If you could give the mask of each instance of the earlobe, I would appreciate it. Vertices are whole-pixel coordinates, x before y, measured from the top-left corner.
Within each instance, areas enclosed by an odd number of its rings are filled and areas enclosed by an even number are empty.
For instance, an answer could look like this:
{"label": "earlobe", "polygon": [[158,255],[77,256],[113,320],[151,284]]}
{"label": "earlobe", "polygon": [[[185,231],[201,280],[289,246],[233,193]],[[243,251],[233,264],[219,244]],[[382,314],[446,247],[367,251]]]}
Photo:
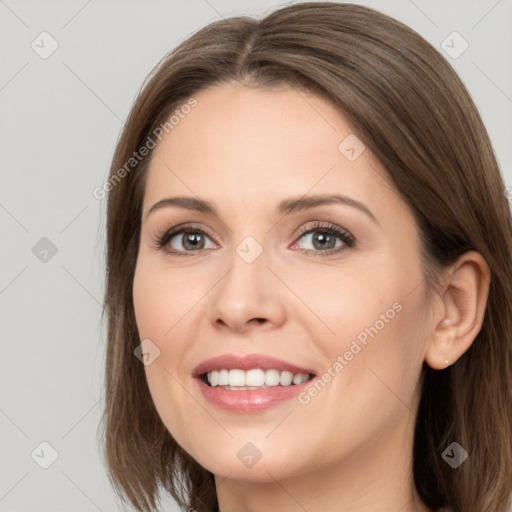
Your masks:
{"label": "earlobe", "polygon": [[[451,321],[448,317],[441,322],[441,325],[444,327],[451,325]],[[449,359],[446,353],[443,350],[442,354],[445,359],[445,363],[446,367],[450,366],[449,361]]]}
{"label": "earlobe", "polygon": [[449,327],[451,322],[447,319],[440,323],[441,328],[437,329],[431,336],[431,338],[425,354],[425,361],[430,367],[437,370],[441,370],[446,368],[455,362],[452,349],[456,335],[454,327]]}
{"label": "earlobe", "polygon": [[454,364],[469,348],[475,339],[482,326],[486,308],[490,282],[490,272],[487,264],[481,255],[475,251],[469,251],[461,256],[449,271],[449,278],[441,291],[438,311],[433,317],[428,335],[425,356],[426,363],[434,369],[443,369]]}

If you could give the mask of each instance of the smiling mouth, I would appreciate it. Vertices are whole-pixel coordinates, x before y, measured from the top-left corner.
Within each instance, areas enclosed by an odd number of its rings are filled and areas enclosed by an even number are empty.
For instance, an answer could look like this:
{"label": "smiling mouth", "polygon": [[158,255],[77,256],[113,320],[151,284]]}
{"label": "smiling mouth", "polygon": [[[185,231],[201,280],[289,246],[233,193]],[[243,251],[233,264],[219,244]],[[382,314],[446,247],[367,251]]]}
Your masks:
{"label": "smiling mouth", "polygon": [[264,369],[255,368],[250,370],[232,369],[223,369],[215,370],[205,373],[200,376],[201,381],[208,386],[235,391],[240,390],[256,390],[274,387],[278,388],[295,386],[311,380],[315,374],[307,373],[293,373],[289,371],[280,371],[276,369]]}

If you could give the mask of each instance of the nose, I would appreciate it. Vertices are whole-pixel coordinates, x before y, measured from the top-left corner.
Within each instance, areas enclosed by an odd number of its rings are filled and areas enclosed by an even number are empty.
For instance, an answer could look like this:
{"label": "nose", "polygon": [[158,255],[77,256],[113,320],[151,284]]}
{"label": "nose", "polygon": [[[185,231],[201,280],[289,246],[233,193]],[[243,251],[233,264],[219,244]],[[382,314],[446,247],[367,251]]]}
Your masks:
{"label": "nose", "polygon": [[230,267],[211,292],[212,296],[208,313],[209,320],[215,329],[234,332],[242,334],[255,329],[272,329],[281,326],[285,320],[285,294],[284,287],[268,267],[266,258],[263,253],[255,261],[248,263],[235,252]]}

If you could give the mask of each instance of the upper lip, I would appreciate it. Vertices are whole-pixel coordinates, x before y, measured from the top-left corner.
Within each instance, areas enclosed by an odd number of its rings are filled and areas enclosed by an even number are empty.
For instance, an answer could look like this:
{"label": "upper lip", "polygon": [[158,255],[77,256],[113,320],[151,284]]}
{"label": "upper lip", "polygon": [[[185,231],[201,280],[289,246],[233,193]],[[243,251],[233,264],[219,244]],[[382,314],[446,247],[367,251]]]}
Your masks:
{"label": "upper lip", "polygon": [[293,373],[310,374],[315,374],[312,370],[288,362],[283,360],[261,354],[252,353],[243,355],[229,354],[222,355],[208,359],[202,362],[195,367],[192,374],[195,377],[199,377],[213,370],[228,369],[235,369],[248,370],[256,368],[265,370],[270,369],[275,369],[279,371],[289,371]]}

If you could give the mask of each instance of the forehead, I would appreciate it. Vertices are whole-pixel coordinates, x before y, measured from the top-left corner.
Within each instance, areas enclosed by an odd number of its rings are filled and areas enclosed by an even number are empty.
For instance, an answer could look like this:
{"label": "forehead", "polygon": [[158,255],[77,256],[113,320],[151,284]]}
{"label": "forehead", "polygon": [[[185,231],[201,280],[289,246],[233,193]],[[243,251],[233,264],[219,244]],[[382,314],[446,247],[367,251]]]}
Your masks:
{"label": "forehead", "polygon": [[195,107],[187,110],[163,137],[155,149],[148,171],[144,203],[144,211],[167,194],[180,195],[193,195],[212,200],[222,210],[223,206],[252,208],[273,207],[284,197],[314,193],[340,193],[374,205],[374,209],[388,210],[393,206],[400,206],[400,200],[391,186],[384,170],[377,160],[359,139],[346,119],[327,101],[315,95],[286,86],[269,89],[243,86],[237,83],[224,83],[204,90],[193,96],[197,103]]}

